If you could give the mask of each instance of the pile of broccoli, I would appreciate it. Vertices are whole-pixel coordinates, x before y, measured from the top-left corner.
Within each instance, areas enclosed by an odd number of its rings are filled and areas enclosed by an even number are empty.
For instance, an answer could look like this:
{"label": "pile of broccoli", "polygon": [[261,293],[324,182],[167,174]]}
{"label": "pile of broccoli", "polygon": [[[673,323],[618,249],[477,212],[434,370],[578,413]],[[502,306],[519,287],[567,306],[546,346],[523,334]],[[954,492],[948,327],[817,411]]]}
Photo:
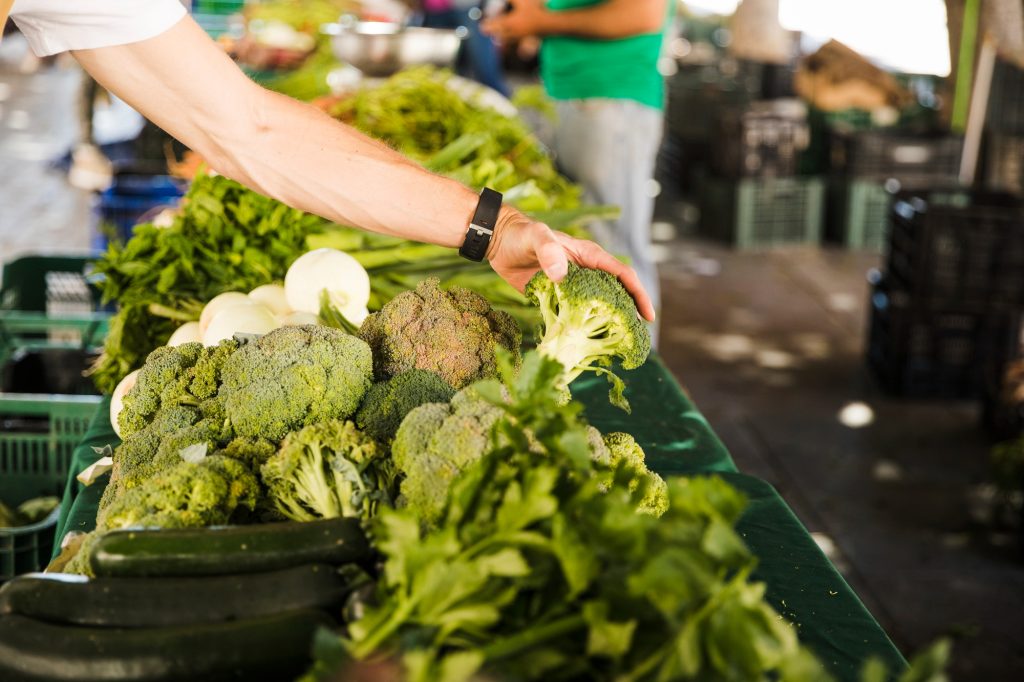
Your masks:
{"label": "pile of broccoli", "polygon": [[[117,418],[124,440],[113,454],[113,473],[100,505],[96,529],[84,546],[106,531],[131,527],[185,527],[282,519],[301,521],[342,516],[370,519],[381,506],[407,506],[428,526],[439,519],[455,480],[503,437],[495,425],[510,418],[503,405],[498,369],[519,367],[521,336],[511,316],[493,309],[483,297],[462,288],[442,289],[429,279],[368,317],[356,334],[321,325],[283,327],[253,340],[228,340],[210,348],[194,342],[155,350],[146,361]],[[562,392],[581,371],[602,369],[616,356],[629,368],[642,363],[650,348],[650,340],[627,293],[612,277],[572,266],[565,281],[555,285],[540,274],[529,283],[528,294],[541,305],[546,326],[538,350],[558,360],[565,372],[554,382]],[[602,435],[591,426],[586,445],[606,490],[620,484],[641,492],[640,511],[659,515],[666,507],[665,482],[646,468],[642,448],[626,433]],[[71,567],[88,572],[87,557]]]}

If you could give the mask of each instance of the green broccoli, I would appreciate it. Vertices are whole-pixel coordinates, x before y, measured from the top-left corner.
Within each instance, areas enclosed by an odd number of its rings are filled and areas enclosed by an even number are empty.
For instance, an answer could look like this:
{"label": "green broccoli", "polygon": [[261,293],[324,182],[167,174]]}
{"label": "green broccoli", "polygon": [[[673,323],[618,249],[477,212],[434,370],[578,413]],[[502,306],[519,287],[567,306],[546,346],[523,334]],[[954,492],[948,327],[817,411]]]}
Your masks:
{"label": "green broccoli", "polygon": [[489,447],[492,428],[503,415],[501,408],[486,402],[475,394],[472,387],[468,387],[455,395],[450,403],[427,403],[412,410],[399,427],[392,446],[392,457],[400,472],[404,474],[401,490],[405,505],[412,510],[426,523],[431,524],[437,521],[443,509],[451,482],[466,468],[478,460]]}
{"label": "green broccoli", "polygon": [[158,416],[161,410],[183,405],[204,406],[204,412],[212,406],[218,390],[220,370],[226,360],[238,347],[238,342],[228,339],[213,347],[204,347],[199,343],[188,343],[175,347],[162,347],[153,351],[140,371],[135,386],[125,395],[123,408],[117,417],[122,435],[127,437],[141,430]]}
{"label": "green broccoli", "polygon": [[335,329],[314,325],[279,328],[243,346],[226,359],[221,372],[222,383],[219,395],[223,400],[229,422],[238,436],[261,437],[276,442],[296,428],[326,420],[347,418],[355,412],[371,382],[373,361],[369,345],[361,340]]}
{"label": "green broccoli", "polygon": [[374,384],[367,393],[360,408],[355,417],[355,422],[360,429],[382,442],[387,442],[393,439],[402,421],[411,410],[423,404],[448,402],[454,394],[454,389],[437,374],[428,370],[412,369],[385,381]]}
{"label": "green broccoli", "polygon": [[167,436],[192,427],[202,418],[200,411],[195,407],[187,406],[174,406],[158,411],[152,420],[141,429],[126,436],[120,446],[116,448],[112,456],[113,462],[111,479],[105,492],[101,507],[114,496],[146,480],[155,473],[154,463],[162,442]]}
{"label": "green broccoli", "polygon": [[125,492],[100,512],[97,518],[97,529],[103,531],[137,526],[166,528],[199,527],[226,524],[239,509],[254,510],[260,491],[258,479],[244,464],[230,458],[209,456],[195,463],[182,460],[173,466],[164,469],[143,483]]}
{"label": "green broccoli", "polygon": [[615,432],[604,435],[603,439],[607,454],[606,460],[599,451],[595,451],[595,461],[608,466],[610,471],[602,485],[610,487],[619,468],[629,470],[628,489],[639,496],[638,511],[656,516],[663,514],[668,509],[668,490],[666,482],[656,473],[647,469],[644,450],[629,433]]}
{"label": "green broccoli", "polygon": [[526,296],[541,309],[542,325],[537,351],[560,362],[565,369],[560,388],[568,398],[568,385],[586,370],[606,375],[612,386],[609,396],[611,403],[629,412],[629,406],[623,394],[624,386],[622,380],[608,369],[614,358],[620,359],[623,369],[635,369],[645,362],[651,350],[650,335],[644,322],[639,318],[634,301],[618,280],[608,272],[580,267],[570,262],[568,273],[560,283],[554,283],[541,270],[526,285]]}
{"label": "green broccoli", "polygon": [[518,359],[521,343],[521,333],[514,319],[505,312],[494,310],[484,298],[475,292],[459,287],[443,290],[436,279],[426,279],[413,290],[401,293],[363,322],[358,335],[373,348],[375,377],[383,381],[416,367],[435,372],[456,390],[478,380],[496,375],[495,347],[500,346],[509,350]]}
{"label": "green broccoli", "polygon": [[394,468],[383,447],[349,421],[333,420],[316,423],[290,434],[284,439],[279,450],[261,468],[262,478],[274,507],[286,518],[299,521],[308,521],[323,518],[373,516],[379,503],[391,504],[395,477]]}
{"label": "green broccoli", "polygon": [[175,347],[163,346],[154,350],[147,358],[137,377],[135,384],[124,397],[123,407],[118,416],[122,437],[126,438],[139,431],[152,421],[157,412],[164,406],[163,401],[169,386],[179,386],[179,381],[190,367],[194,365],[202,354],[203,348],[202,343],[187,343]]}
{"label": "green broccoli", "polygon": [[217,450],[212,454],[232,458],[258,469],[277,451],[277,444],[263,438],[245,437],[236,437],[227,443],[223,448]]}
{"label": "green broccoli", "polygon": [[195,462],[181,460],[156,473],[147,480],[115,497],[100,508],[95,529],[84,538],[76,554],[64,568],[64,572],[94,575],[90,563],[90,554],[97,541],[108,531],[135,527],[162,528],[205,527],[245,519],[255,508],[261,492],[259,480],[249,467],[234,459],[217,455],[204,457]]}

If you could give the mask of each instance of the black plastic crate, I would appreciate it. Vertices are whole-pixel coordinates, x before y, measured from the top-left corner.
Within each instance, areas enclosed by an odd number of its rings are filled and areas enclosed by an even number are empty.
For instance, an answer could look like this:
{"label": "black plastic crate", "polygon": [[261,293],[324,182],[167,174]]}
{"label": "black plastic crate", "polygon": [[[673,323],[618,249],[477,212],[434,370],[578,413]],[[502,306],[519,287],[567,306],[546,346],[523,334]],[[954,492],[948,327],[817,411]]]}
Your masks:
{"label": "black plastic crate", "polygon": [[1024,71],[1009,62],[997,60],[994,71],[986,114],[986,128],[993,132],[1011,134],[1024,134]]}
{"label": "black plastic crate", "polygon": [[1024,205],[1018,198],[1003,194],[987,194],[958,191],[944,192],[935,191],[923,195],[901,194],[894,200],[890,217],[890,234],[886,260],[888,277],[895,288],[905,291],[923,304],[938,309],[953,309],[973,312],[1018,309],[1024,306]]}
{"label": "black plastic crate", "polygon": [[800,169],[801,154],[809,147],[810,133],[805,116],[785,116],[771,110],[764,111],[756,110],[723,112],[719,120],[718,133],[714,141],[713,168],[718,175],[731,178],[772,176],[785,177],[797,175]]}
{"label": "black plastic crate", "polygon": [[1014,135],[998,133],[991,133],[986,135],[983,165],[984,171],[984,186],[988,191],[1009,193],[1017,195],[1024,194],[1024,135]]}
{"label": "black plastic crate", "polygon": [[1019,356],[1022,315],[1018,312],[976,313],[956,311],[938,311],[914,305],[907,294],[878,285],[873,288],[869,307],[870,323],[867,351],[867,361],[882,388],[891,394],[915,398],[972,399],[985,395],[986,379],[991,367],[1002,367]]}
{"label": "black plastic crate", "polygon": [[937,186],[952,186],[957,183],[963,146],[963,138],[944,134],[936,135],[914,135],[875,130],[867,130],[848,133],[832,133],[830,140],[830,167],[833,171],[851,177],[880,180],[897,179],[906,190]]}

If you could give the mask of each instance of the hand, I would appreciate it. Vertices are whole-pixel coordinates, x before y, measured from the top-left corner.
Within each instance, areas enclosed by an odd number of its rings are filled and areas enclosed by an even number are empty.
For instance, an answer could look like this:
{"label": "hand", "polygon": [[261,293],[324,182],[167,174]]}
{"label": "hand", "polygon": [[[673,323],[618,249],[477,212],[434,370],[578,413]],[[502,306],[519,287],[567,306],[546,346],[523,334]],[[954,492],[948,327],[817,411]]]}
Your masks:
{"label": "hand", "polygon": [[653,321],[655,316],[654,308],[635,271],[615,258],[594,242],[576,239],[552,230],[542,223],[534,221],[513,209],[506,207],[499,218],[487,255],[492,268],[520,292],[536,272],[541,269],[554,281],[561,281],[567,273],[569,260],[581,266],[603,270],[615,275],[633,297],[641,316],[648,321]]}
{"label": "hand", "polygon": [[547,11],[544,7],[543,0],[515,0],[510,12],[498,15],[481,23],[482,30],[500,41],[519,39],[539,35],[543,18]]}

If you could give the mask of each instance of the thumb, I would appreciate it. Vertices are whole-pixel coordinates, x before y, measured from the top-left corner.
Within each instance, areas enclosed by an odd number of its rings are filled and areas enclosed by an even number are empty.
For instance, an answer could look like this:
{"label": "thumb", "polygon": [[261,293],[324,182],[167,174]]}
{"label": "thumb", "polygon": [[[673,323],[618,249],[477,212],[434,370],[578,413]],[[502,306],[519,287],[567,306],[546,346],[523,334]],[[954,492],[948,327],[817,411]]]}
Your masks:
{"label": "thumb", "polygon": [[568,269],[568,259],[564,248],[554,237],[548,229],[537,248],[537,257],[541,268],[552,281],[560,281],[566,276]]}

